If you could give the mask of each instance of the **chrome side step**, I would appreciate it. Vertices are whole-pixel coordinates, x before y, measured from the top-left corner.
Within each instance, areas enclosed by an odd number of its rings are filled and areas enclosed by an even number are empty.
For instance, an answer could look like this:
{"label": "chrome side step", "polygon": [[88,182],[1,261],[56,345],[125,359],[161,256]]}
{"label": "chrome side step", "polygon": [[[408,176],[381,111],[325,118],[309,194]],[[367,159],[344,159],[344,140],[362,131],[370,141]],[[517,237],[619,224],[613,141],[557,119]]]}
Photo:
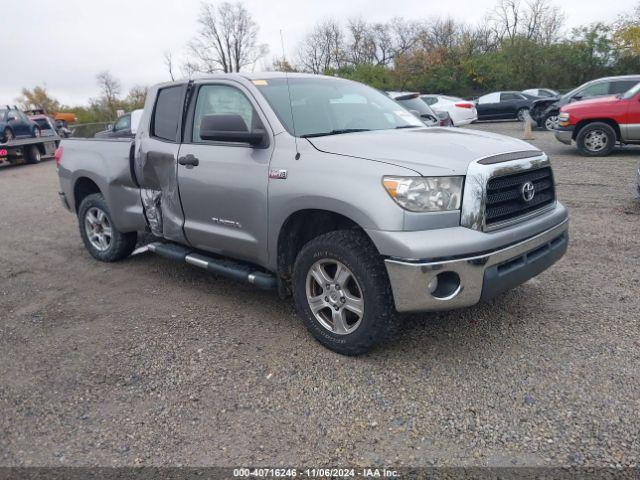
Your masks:
{"label": "chrome side step", "polygon": [[254,285],[259,288],[268,290],[277,288],[277,281],[275,276],[269,273],[263,272],[258,270],[252,265],[228,259],[210,257],[179,244],[155,242],[146,246],[149,251],[168,259],[176,261],[183,262],[205,269],[214,274],[222,276],[238,281],[246,282]]}

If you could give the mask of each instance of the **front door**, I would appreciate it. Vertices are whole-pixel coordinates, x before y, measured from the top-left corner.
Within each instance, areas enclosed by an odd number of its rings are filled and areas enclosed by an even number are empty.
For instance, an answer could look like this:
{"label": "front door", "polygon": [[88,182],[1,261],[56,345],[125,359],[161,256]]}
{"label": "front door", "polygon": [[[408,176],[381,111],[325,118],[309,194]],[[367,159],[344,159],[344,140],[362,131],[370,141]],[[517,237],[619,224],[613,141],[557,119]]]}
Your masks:
{"label": "front door", "polygon": [[[191,103],[185,134],[181,148],[178,169],[179,190],[185,218],[184,229],[187,240],[194,247],[227,256],[257,263],[265,263],[267,253],[267,194],[269,163],[273,148],[273,139],[267,121],[258,113],[259,109],[250,93],[239,84],[229,81],[212,82],[198,85],[196,101]],[[242,117],[247,130],[264,129],[269,139],[268,144],[260,147],[253,147],[246,143],[208,141],[200,138],[200,128],[203,117],[217,114],[234,114]]]}

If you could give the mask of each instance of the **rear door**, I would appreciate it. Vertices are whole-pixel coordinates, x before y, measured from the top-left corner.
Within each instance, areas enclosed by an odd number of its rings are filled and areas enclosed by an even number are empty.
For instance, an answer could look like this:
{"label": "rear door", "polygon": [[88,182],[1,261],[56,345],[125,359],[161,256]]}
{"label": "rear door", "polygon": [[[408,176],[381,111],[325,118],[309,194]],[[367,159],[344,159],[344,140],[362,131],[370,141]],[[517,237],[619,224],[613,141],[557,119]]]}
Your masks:
{"label": "rear door", "polygon": [[[197,248],[256,263],[264,263],[267,252],[267,193],[269,164],[274,142],[269,125],[252,95],[245,87],[236,82],[220,80],[199,84],[190,105],[180,158],[197,159],[197,165],[178,165],[178,176],[181,200],[185,218],[184,229],[188,241]],[[246,143],[212,141],[200,139],[200,128],[203,116],[218,114],[234,114],[242,117],[247,130],[265,129],[269,138],[268,145],[255,148]]]}
{"label": "rear door", "polygon": [[500,100],[500,92],[495,92],[480,97],[477,102],[476,107],[479,119],[483,119],[494,118],[500,116],[501,107]]}
{"label": "rear door", "polygon": [[517,111],[521,106],[525,97],[522,97],[514,93],[510,92],[504,92],[500,94],[500,105],[499,112],[500,116],[505,117],[514,117]]}
{"label": "rear door", "polygon": [[182,132],[182,116],[187,84],[179,84],[162,87],[148,94],[156,103],[148,106],[152,110],[149,121],[138,133],[135,156],[135,173],[136,179],[141,188],[142,201],[150,228],[155,235],[174,241],[185,243],[183,228],[184,219],[179,197],[177,179],[177,162],[180,146],[179,140]]}

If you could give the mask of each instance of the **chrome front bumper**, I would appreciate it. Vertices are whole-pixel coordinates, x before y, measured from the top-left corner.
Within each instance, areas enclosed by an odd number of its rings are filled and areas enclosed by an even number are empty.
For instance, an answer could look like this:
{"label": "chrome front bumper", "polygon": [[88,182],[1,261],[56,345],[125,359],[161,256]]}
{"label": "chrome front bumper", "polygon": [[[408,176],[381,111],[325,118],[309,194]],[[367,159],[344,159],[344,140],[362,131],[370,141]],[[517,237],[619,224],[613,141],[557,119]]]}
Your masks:
{"label": "chrome front bumper", "polygon": [[569,145],[573,144],[572,143],[573,135],[573,129],[564,129],[560,126],[559,128],[555,130],[555,135],[556,139],[562,143]]}
{"label": "chrome front bumper", "polygon": [[502,292],[518,285],[542,272],[564,255],[568,242],[568,219],[563,222],[539,234],[504,248],[473,256],[426,263],[387,259],[385,263],[391,284],[397,312],[446,310],[474,305],[482,299],[489,299]]}

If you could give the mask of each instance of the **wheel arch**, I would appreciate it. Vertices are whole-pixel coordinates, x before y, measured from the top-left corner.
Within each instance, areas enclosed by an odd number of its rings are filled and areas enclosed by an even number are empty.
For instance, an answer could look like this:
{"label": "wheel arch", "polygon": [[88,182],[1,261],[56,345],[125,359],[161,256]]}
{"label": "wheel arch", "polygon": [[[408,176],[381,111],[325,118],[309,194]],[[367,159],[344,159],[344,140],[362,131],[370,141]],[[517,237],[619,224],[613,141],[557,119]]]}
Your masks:
{"label": "wheel arch", "polygon": [[293,272],[293,266],[298,254],[304,245],[316,237],[332,231],[353,229],[363,232],[371,242],[374,248],[376,248],[373,242],[361,225],[346,215],[329,210],[321,209],[306,208],[295,211],[288,216],[281,226],[277,238],[277,270],[279,281],[279,292],[281,296],[287,296],[291,294],[291,280]]}
{"label": "wheel arch", "polygon": [[599,122],[604,123],[610,125],[614,129],[616,136],[616,140],[620,141],[621,137],[621,133],[619,124],[616,121],[609,118],[590,118],[588,119],[580,120],[576,125],[572,137],[573,140],[576,140],[579,133],[584,127],[590,124]]}
{"label": "wheel arch", "polygon": [[89,195],[102,192],[98,186],[93,180],[86,176],[82,176],[77,179],[74,184],[73,190],[74,196],[74,209],[77,214],[80,205],[84,199]]}

